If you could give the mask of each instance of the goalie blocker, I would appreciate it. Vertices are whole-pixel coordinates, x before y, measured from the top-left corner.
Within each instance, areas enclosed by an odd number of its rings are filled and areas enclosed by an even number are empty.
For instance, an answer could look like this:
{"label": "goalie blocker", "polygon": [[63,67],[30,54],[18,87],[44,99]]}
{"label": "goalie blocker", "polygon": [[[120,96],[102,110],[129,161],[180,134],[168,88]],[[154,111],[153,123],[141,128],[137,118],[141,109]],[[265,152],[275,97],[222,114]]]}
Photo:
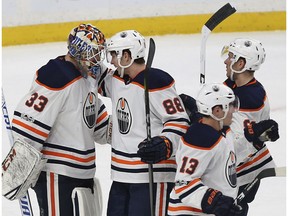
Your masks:
{"label": "goalie blocker", "polygon": [[10,151],[2,163],[2,195],[6,197],[7,199],[11,200],[18,199],[24,196],[29,188],[34,186],[38,178],[40,173],[44,166],[47,160],[42,158],[42,153],[40,152],[32,146],[25,142],[21,140],[16,140],[13,145]]}

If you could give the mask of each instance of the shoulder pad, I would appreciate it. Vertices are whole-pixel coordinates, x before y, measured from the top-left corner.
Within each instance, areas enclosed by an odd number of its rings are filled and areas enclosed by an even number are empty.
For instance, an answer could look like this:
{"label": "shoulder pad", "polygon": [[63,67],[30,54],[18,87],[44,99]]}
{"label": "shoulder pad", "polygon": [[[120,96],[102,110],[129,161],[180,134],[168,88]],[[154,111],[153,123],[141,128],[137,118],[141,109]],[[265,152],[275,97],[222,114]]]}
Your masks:
{"label": "shoulder pad", "polygon": [[[173,83],[174,85],[174,79],[166,72],[162,70],[154,68],[151,68],[148,73],[149,81],[148,79],[149,85],[149,91],[153,90],[162,89],[171,86]],[[144,71],[140,73],[133,79],[133,82],[135,82],[143,86],[144,88],[144,79],[145,75]]]}
{"label": "shoulder pad", "polygon": [[195,123],[191,125],[191,126],[183,137],[185,142],[192,147],[197,147],[205,149],[209,149],[213,147],[218,141],[222,135],[221,136],[221,132],[216,131],[215,129],[208,125],[200,123]]}
{"label": "shoulder pad", "polygon": [[41,85],[43,85],[49,88],[57,89],[65,87],[68,83],[72,82],[73,80],[81,78],[81,74],[75,67],[72,63],[58,58],[56,59],[50,60],[47,64],[41,67],[37,72],[37,77],[36,81]]}

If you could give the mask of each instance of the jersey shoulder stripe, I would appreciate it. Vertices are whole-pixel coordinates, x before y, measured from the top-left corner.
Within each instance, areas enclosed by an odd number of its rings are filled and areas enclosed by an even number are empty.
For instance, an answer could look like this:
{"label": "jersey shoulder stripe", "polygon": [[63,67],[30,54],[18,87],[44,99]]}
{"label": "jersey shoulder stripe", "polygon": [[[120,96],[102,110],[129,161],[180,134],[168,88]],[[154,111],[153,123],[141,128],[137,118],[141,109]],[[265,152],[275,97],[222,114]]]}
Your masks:
{"label": "jersey shoulder stripe", "polygon": [[58,58],[50,60],[47,64],[41,67],[37,72],[37,77],[36,82],[40,85],[44,86],[49,89],[54,90],[61,90],[75,81],[81,78],[82,78],[81,74],[75,67],[71,62],[65,61],[63,57],[58,57]]}
{"label": "jersey shoulder stripe", "polygon": [[222,137],[222,134],[210,126],[205,124],[199,123],[195,123],[190,126],[190,127],[187,132],[183,137],[182,139],[186,145],[191,146],[189,147],[196,148],[206,150],[212,149],[213,148],[218,144]]}

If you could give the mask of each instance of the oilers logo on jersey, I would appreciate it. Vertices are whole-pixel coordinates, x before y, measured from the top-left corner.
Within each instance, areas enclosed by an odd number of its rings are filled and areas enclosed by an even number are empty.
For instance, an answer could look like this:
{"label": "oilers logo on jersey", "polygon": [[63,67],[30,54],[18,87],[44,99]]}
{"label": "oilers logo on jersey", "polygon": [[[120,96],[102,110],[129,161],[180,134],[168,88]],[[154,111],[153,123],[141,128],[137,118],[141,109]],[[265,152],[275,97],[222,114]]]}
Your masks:
{"label": "oilers logo on jersey", "polygon": [[97,98],[96,96],[93,92],[89,92],[84,103],[83,112],[83,116],[85,124],[90,128],[94,127],[96,123],[96,117],[97,119],[96,113],[96,109],[95,111]]}
{"label": "oilers logo on jersey", "polygon": [[225,171],[226,169],[225,174],[226,174],[226,178],[231,187],[234,188],[237,186],[237,182],[236,167],[236,157],[234,152],[232,151],[230,151],[229,157],[227,161]]}
{"label": "oilers logo on jersey", "polygon": [[122,134],[127,134],[129,131],[132,124],[132,117],[130,109],[126,99],[124,98],[120,98],[117,103],[116,109],[118,124],[119,132]]}

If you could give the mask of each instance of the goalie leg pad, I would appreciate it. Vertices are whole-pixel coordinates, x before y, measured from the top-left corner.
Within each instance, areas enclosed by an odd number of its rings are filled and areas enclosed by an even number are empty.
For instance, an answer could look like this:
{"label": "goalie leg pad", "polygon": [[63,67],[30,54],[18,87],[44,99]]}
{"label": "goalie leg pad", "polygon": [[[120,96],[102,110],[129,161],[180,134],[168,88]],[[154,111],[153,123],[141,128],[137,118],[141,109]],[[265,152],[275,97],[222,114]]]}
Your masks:
{"label": "goalie leg pad", "polygon": [[47,160],[42,158],[42,153],[40,152],[32,146],[25,142],[21,140],[16,140],[13,145],[10,151],[2,163],[2,195],[6,197],[7,199],[11,200],[18,199],[24,196],[29,188],[35,185],[40,173],[44,166]]}
{"label": "goalie leg pad", "polygon": [[78,187],[73,190],[72,193],[72,197],[71,195],[73,206],[73,215],[76,216],[101,216],[102,214],[102,194],[100,186],[99,181],[98,179],[94,178],[94,181],[93,194],[91,189],[89,188]]}

